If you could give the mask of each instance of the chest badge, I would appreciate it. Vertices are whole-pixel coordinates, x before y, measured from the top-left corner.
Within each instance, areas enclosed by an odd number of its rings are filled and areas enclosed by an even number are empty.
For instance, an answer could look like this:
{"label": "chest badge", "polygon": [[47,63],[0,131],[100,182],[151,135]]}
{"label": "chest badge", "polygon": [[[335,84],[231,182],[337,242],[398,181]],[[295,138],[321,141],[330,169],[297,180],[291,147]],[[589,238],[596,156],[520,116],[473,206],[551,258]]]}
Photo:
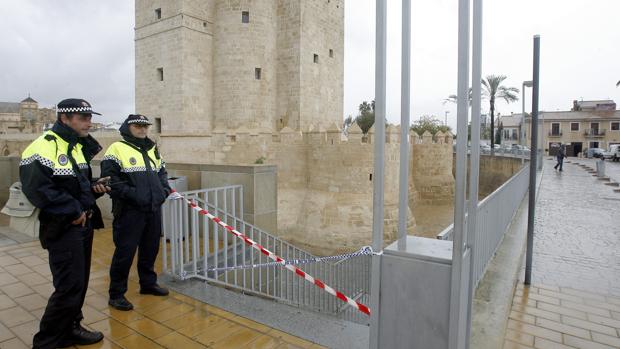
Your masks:
{"label": "chest badge", "polygon": [[60,154],[58,157],[58,162],[61,166],[65,166],[68,162],[68,158],[67,155],[63,154]]}
{"label": "chest badge", "polygon": [[137,161],[134,157],[131,157],[129,160],[130,164],[132,165],[136,165]]}

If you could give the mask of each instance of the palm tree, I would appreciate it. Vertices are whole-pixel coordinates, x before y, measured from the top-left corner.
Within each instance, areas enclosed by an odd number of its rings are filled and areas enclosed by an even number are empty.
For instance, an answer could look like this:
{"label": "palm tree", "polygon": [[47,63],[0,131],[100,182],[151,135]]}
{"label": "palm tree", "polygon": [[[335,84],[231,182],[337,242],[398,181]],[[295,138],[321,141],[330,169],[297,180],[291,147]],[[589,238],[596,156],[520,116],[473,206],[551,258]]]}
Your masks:
{"label": "palm tree", "polygon": [[[451,103],[457,104],[458,98],[459,97],[455,94],[452,94],[443,100],[442,104]],[[469,88],[468,95],[469,93],[469,97],[468,102],[471,107],[472,95],[472,88]]]}
{"label": "palm tree", "polygon": [[483,90],[483,94],[489,99],[489,103],[491,120],[491,150],[493,153],[494,145],[494,123],[495,103],[497,99],[502,99],[507,103],[518,101],[518,94],[520,90],[514,87],[508,87],[501,85],[502,83],[507,77],[503,75],[489,75],[484,79],[482,80]]}

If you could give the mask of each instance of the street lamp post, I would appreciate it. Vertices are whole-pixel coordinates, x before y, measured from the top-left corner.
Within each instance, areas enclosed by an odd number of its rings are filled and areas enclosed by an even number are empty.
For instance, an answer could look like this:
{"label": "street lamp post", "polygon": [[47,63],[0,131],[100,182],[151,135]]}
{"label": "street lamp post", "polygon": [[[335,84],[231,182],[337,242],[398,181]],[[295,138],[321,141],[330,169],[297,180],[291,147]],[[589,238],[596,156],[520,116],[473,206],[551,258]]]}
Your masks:
{"label": "street lamp post", "polygon": [[520,143],[523,147],[525,140],[524,132],[525,130],[525,87],[532,87],[534,83],[530,80],[528,81],[523,81],[522,86],[522,113],[520,137]]}
{"label": "street lamp post", "polygon": [[444,125],[447,126],[447,115],[448,115],[450,111],[445,111],[445,118]]}

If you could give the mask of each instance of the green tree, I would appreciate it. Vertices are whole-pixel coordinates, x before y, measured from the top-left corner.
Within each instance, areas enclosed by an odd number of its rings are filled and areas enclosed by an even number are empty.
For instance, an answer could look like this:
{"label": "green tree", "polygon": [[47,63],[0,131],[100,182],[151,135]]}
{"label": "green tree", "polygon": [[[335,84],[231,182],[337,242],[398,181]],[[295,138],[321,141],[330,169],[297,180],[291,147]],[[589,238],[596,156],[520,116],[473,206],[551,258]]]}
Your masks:
{"label": "green tree", "polygon": [[414,121],[410,129],[417,133],[418,135],[422,136],[423,133],[427,131],[434,135],[439,131],[446,132],[451,130],[450,126],[443,125],[439,119],[435,116],[431,115],[422,115],[419,120]]}
{"label": "green tree", "polygon": [[[507,87],[502,85],[502,83],[507,77],[503,75],[489,75],[484,79],[482,80],[483,92],[485,96],[489,99],[489,103],[491,120],[491,135],[494,135],[494,125],[495,105],[496,99],[502,99],[507,103],[518,101],[518,94],[520,90],[514,87]],[[491,151],[493,152],[494,142],[495,144],[493,137],[491,137]]]}
{"label": "green tree", "polygon": [[361,129],[365,135],[373,125],[375,120],[375,102],[373,99],[370,103],[366,101],[362,102],[359,106],[359,113],[355,120],[355,121]]}

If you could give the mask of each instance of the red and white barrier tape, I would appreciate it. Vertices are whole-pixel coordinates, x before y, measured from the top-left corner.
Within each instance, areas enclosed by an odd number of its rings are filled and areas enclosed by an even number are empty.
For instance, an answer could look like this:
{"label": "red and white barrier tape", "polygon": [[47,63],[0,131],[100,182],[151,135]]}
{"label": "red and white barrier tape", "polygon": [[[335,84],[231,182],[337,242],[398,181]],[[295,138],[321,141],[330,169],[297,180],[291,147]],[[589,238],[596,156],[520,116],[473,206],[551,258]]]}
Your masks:
{"label": "red and white barrier tape", "polygon": [[211,220],[215,222],[237,237],[241,239],[247,244],[259,251],[295,274],[341,300],[354,307],[365,314],[370,315],[370,310],[367,306],[356,301],[348,297],[342,293],[334,289],[320,280],[313,277],[294,265],[287,264],[285,260],[273,253],[238,231],[204,209],[198,206],[193,202],[187,199],[177,192],[173,190],[172,192],[173,196],[172,199],[181,198],[194,210],[201,214],[206,216]]}

